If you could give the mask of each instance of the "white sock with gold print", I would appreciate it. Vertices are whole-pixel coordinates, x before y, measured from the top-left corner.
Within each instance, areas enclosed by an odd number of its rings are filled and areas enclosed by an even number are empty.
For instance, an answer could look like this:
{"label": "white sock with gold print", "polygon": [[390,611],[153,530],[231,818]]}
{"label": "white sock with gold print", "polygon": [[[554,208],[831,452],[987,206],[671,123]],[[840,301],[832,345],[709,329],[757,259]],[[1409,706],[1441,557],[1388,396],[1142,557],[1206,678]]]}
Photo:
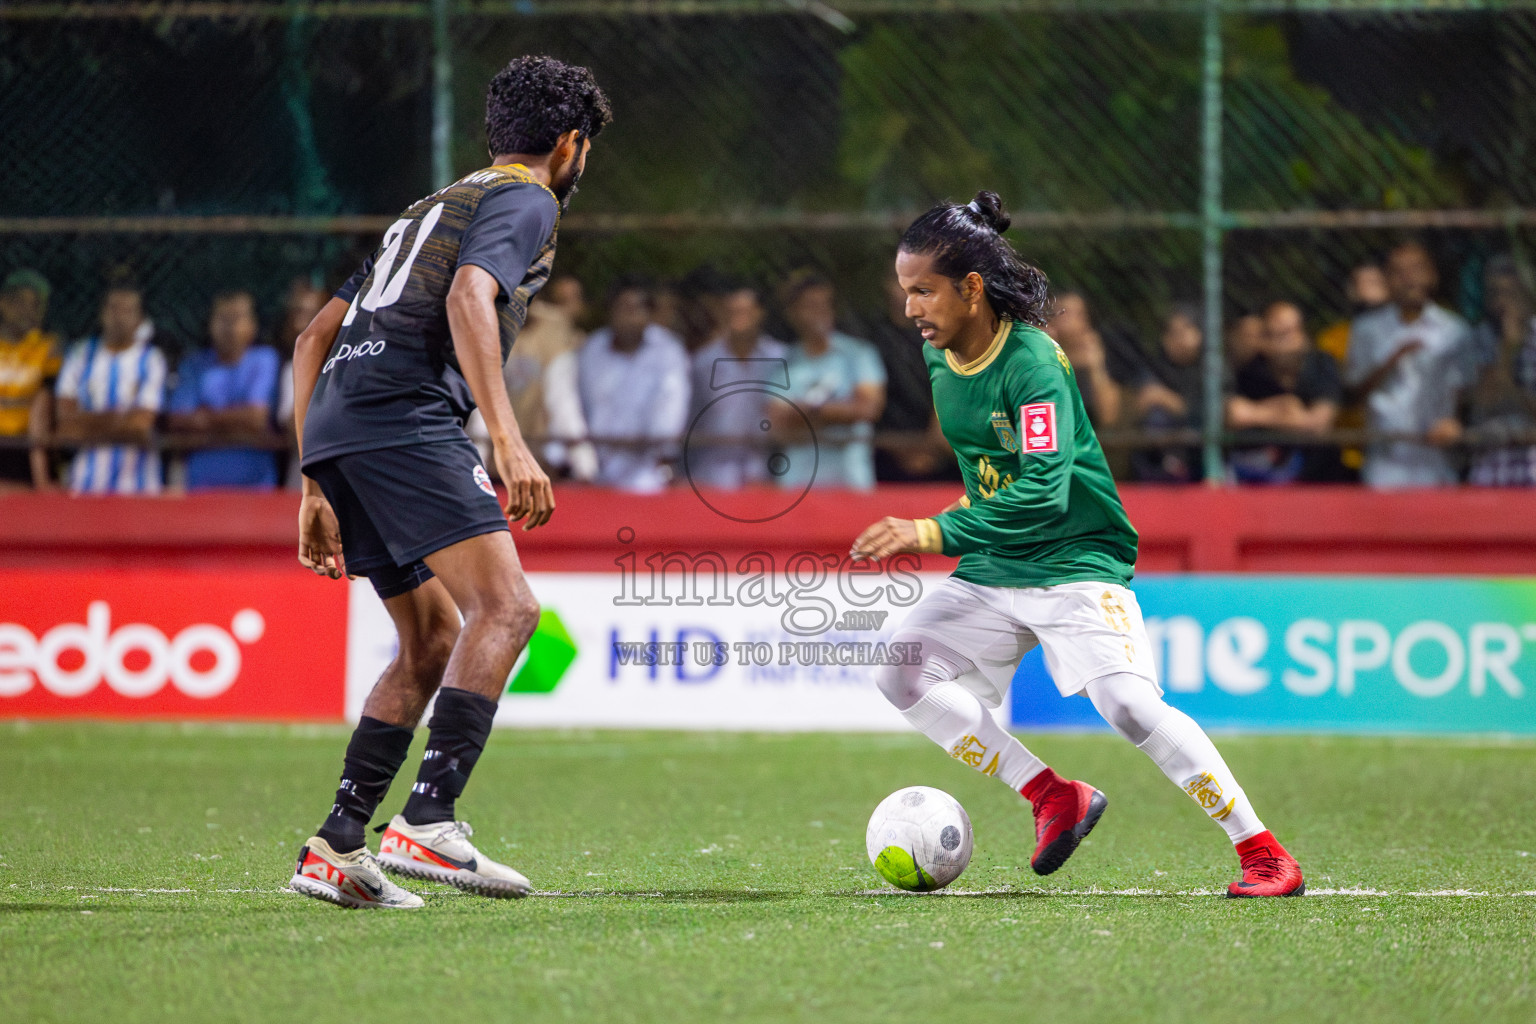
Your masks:
{"label": "white sock with gold print", "polygon": [[1183,712],[1171,708],[1139,748],[1148,755],[1167,777],[1192,797],[1202,810],[1226,831],[1235,845],[1265,830],[1244,792],[1212,742],[1197,723]]}
{"label": "white sock with gold print", "polygon": [[976,696],[959,684],[951,681],[941,681],[932,685],[916,703],[901,712],[910,724],[945,749],[951,756],[985,775],[996,777],[1016,791],[1045,769],[1046,765],[1000,726]]}

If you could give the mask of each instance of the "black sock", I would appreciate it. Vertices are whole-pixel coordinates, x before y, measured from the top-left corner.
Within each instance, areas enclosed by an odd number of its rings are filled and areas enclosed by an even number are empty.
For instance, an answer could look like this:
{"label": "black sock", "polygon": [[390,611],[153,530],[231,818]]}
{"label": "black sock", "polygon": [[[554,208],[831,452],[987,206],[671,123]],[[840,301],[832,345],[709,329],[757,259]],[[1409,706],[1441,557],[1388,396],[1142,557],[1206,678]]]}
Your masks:
{"label": "black sock", "polygon": [[365,845],[364,830],[405,759],[414,734],[412,730],[363,715],[352,736],[345,755],[342,776],[331,813],[316,834],[340,853],[349,852]]}
{"label": "black sock", "polygon": [[494,701],[462,689],[445,688],[439,691],[431,721],[429,738],[417,779],[402,813],[410,825],[422,825],[454,820],[456,799],[461,793],[490,733],[492,721],[498,706]]}

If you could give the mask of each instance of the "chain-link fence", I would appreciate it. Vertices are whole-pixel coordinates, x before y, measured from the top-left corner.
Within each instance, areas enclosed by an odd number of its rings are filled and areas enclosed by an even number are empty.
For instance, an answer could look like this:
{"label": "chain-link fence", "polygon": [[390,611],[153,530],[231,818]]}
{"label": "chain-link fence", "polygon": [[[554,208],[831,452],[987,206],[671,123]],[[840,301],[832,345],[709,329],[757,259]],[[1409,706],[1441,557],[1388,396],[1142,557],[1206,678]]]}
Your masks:
{"label": "chain-link fence", "polygon": [[483,163],[483,83],[513,54],[541,51],[591,66],[616,107],[563,232],[559,266],[597,291],[624,273],[677,278],[702,265],[769,284],[795,266],[816,264],[838,281],[847,312],[877,316],[896,231],[933,200],[995,188],[1016,211],[1012,240],[1058,282],[1088,295],[1098,319],[1134,347],[1155,346],[1160,314],[1176,299],[1204,300],[1210,327],[1277,297],[1299,302],[1313,331],[1350,313],[1342,286],[1348,270],[1409,231],[1427,239],[1442,271],[1441,299],[1474,320],[1482,316],[1481,267],[1492,254],[1511,251],[1525,269],[1536,241],[1536,0],[947,0],[942,4],[896,0],[612,0],[22,3],[0,3],[0,135],[7,151],[0,193],[0,267],[36,266],[55,283],[54,324],[72,334],[89,329],[104,274],[126,264],[144,284],[151,314],[186,344],[198,338],[210,295],[233,284],[254,288],[270,314],[291,278],[335,282],[400,209],[444,179]]}

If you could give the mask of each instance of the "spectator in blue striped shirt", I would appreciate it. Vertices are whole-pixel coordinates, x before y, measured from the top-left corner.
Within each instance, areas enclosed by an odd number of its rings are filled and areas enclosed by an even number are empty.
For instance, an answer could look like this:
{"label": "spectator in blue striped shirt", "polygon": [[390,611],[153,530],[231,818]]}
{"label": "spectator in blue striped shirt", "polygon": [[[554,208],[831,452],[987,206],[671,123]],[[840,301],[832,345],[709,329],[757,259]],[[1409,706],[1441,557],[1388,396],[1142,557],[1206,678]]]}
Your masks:
{"label": "spectator in blue striped shirt", "polygon": [[148,448],[155,420],[163,404],[167,367],[164,353],[153,343],[154,325],[144,314],[141,293],[136,286],[121,282],[110,285],[102,300],[100,333],[76,343],[67,354],[56,386],[58,440],[80,445],[69,472],[69,486],[75,494],[158,494],[163,486],[159,453]]}

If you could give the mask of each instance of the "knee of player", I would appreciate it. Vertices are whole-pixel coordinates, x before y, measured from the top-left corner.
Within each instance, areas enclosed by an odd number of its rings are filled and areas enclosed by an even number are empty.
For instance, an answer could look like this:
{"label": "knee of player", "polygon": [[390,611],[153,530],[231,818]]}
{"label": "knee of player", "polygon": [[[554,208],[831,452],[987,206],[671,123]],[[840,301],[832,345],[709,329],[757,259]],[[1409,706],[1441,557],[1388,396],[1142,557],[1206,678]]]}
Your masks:
{"label": "knee of player", "polygon": [[876,677],[877,686],[884,697],[899,710],[904,710],[920,699],[922,691],[920,683],[921,666],[893,665],[884,665],[879,668]]}
{"label": "knee of player", "polygon": [[498,596],[484,605],[479,614],[489,625],[518,641],[526,641],[536,627],[540,613],[539,602],[525,586],[513,592]]}
{"label": "knee of player", "polygon": [[1122,674],[1117,674],[1091,681],[1086,688],[1087,695],[1100,715],[1113,730],[1133,744],[1140,745],[1173,710],[1157,693],[1151,683],[1141,678]]}
{"label": "knee of player", "polygon": [[[877,686],[885,698],[899,710],[905,710],[916,704],[935,683],[953,675],[947,665],[935,664],[931,656],[909,661],[882,665],[876,675]],[[920,645],[923,638],[916,636],[899,636],[894,639],[892,646],[905,643],[910,649],[921,650],[920,646],[912,647],[913,642]]]}

